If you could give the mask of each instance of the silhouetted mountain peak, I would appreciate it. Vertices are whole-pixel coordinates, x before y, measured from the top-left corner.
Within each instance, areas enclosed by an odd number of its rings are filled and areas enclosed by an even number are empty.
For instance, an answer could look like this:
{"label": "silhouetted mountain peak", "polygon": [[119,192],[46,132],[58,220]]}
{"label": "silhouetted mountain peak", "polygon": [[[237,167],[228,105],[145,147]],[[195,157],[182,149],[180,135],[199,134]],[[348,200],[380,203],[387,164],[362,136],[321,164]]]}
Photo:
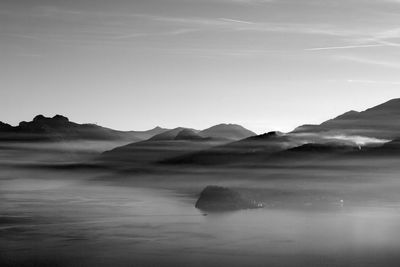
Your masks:
{"label": "silhouetted mountain peak", "polygon": [[222,123],[224,124],[219,124],[206,129],[200,132],[200,135],[206,137],[217,138],[221,138],[234,140],[238,140],[250,137],[251,136],[255,136],[256,134],[240,125],[234,124],[226,124]]}
{"label": "silhouetted mountain peak", "polygon": [[265,133],[259,136],[272,137],[278,137],[283,135],[283,133],[278,131],[270,131],[272,132]]}
{"label": "silhouetted mountain peak", "polygon": [[33,122],[38,122],[43,121],[47,118],[46,117],[42,115],[38,115],[33,118]]}
{"label": "silhouetted mountain peak", "polygon": [[194,131],[190,129],[183,129],[176,135],[175,140],[199,140],[204,139],[204,138]]}
{"label": "silhouetted mountain peak", "polygon": [[69,119],[66,117],[58,114],[56,115],[52,118],[52,119],[56,121],[69,122]]}
{"label": "silhouetted mountain peak", "polygon": [[180,132],[187,128],[178,127],[171,130],[166,131],[156,135],[150,138],[149,140],[158,141],[174,140],[179,133]]}
{"label": "silhouetted mountain peak", "polygon": [[349,118],[354,116],[358,116],[356,115],[360,114],[360,112],[352,110],[350,111],[349,111],[335,118],[336,119],[344,119]]}
{"label": "silhouetted mountain peak", "polygon": [[4,123],[0,121],[0,129],[1,131],[5,131],[12,130],[13,128],[10,124]]}
{"label": "silhouetted mountain peak", "polygon": [[263,140],[267,140],[282,137],[285,135],[281,132],[277,131],[272,131],[270,132],[259,135],[253,136],[248,138],[247,140],[256,140],[260,141]]}
{"label": "silhouetted mountain peak", "polygon": [[32,121],[33,122],[69,122],[69,119],[66,117],[58,114],[51,118],[52,117],[46,117],[40,114],[40,115],[35,116]]}
{"label": "silhouetted mountain peak", "polygon": [[226,129],[246,129],[242,126],[237,124],[221,123],[222,124],[218,124],[211,127],[207,129],[204,130]]}
{"label": "silhouetted mountain peak", "polygon": [[31,122],[20,122],[19,127],[22,128],[26,128],[32,130],[42,130],[45,128],[51,128],[55,129],[61,127],[66,127],[70,125],[71,124],[72,126],[72,123],[70,123],[68,118],[61,115],[56,115],[53,117],[46,117],[42,115],[36,115]]}
{"label": "silhouetted mountain peak", "polygon": [[58,114],[52,117],[47,117],[41,114],[34,117],[32,121],[21,121],[18,126],[14,127],[6,124],[0,124],[0,141],[9,141],[24,140],[28,141],[71,140],[121,140],[137,141],[142,140],[136,136],[134,132],[128,132],[118,131],[91,124],[80,124],[72,122],[66,117]]}

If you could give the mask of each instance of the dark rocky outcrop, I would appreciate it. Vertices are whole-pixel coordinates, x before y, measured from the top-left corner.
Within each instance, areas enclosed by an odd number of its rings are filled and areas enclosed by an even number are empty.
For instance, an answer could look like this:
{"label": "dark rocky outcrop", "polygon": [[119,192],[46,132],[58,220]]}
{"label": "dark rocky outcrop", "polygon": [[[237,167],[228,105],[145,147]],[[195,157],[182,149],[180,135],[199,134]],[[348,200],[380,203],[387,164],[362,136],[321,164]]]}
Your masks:
{"label": "dark rocky outcrop", "polygon": [[254,209],[263,207],[262,203],[258,202],[255,200],[235,190],[228,188],[217,186],[207,186],[201,193],[199,198],[196,203],[195,207],[201,210],[208,211],[231,211],[245,209]]}

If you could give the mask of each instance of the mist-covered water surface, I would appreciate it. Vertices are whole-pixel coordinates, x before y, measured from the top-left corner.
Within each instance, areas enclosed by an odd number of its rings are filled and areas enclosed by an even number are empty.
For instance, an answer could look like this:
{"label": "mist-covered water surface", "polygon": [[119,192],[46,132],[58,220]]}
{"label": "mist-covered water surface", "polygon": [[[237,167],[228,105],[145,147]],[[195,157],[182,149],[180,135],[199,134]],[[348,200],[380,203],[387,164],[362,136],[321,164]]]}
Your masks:
{"label": "mist-covered water surface", "polygon": [[85,179],[69,178],[67,173],[52,178],[49,173],[40,178],[40,172],[19,172],[3,172],[0,182],[0,258],[4,266],[215,266],[222,264],[233,266],[397,266],[400,243],[400,208],[395,204],[378,203],[361,205],[349,205],[333,202],[328,204],[327,208],[313,208],[312,203],[296,208],[267,207],[263,209],[207,214],[194,208],[196,194],[185,194],[174,190],[148,187],[120,186],[101,181],[90,181]]}

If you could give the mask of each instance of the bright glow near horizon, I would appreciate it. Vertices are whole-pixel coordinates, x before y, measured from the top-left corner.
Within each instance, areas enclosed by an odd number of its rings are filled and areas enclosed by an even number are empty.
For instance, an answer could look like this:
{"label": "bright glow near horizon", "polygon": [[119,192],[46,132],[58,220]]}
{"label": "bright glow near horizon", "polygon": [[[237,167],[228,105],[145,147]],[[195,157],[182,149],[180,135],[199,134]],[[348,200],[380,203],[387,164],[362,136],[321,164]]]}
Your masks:
{"label": "bright glow near horizon", "polygon": [[77,122],[96,122],[100,125],[123,130],[145,130],[157,125],[170,128],[181,126],[201,129],[220,123],[237,123],[259,133],[272,130],[288,131],[301,124],[318,123],[352,109],[361,110],[400,96],[399,62],[400,30],[398,23],[400,2],[392,0],[339,0],[334,1],[306,0],[162,0],[130,1],[82,0],[78,1],[44,0],[28,1],[0,0],[0,120],[14,125],[23,120],[30,120],[37,114],[49,115],[62,114]]}

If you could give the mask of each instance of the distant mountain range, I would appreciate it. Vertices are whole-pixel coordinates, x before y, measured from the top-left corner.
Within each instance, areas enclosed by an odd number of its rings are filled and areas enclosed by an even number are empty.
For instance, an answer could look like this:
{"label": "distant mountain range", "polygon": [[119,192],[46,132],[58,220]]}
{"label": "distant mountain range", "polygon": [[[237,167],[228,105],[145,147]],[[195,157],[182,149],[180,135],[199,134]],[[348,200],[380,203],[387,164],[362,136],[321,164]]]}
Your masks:
{"label": "distant mountain range", "polygon": [[179,127],[171,130],[169,130],[154,136],[150,139],[155,140],[173,140],[177,138],[179,139],[185,136],[191,139],[201,139],[205,138],[212,139],[219,139],[229,141],[234,141],[246,138],[257,134],[239,125],[233,124],[219,124],[203,130],[199,130]]}
{"label": "distant mountain range", "polygon": [[291,137],[279,132],[271,132],[266,134],[249,137],[245,139],[210,148],[210,149],[166,160],[164,163],[175,164],[191,164],[214,165],[238,162],[249,161],[262,155],[263,156],[276,152],[281,151],[300,144],[293,139]]}
{"label": "distant mountain range", "polygon": [[238,125],[230,124],[220,124],[202,131],[198,130],[183,128],[179,127],[156,135],[149,139],[141,142],[135,142],[124,146],[118,147],[110,151],[104,152],[100,160],[114,165],[127,164],[134,164],[155,163],[194,152],[203,150],[224,144],[241,137],[254,135],[256,134]]}
{"label": "distant mountain range", "polygon": [[74,140],[125,140],[119,144],[126,144],[105,152],[98,158],[100,163],[121,166],[142,166],[150,164],[162,164],[178,166],[182,164],[191,165],[248,165],[261,164],[270,165],[282,163],[287,164],[325,159],[333,157],[353,157],[400,156],[400,99],[395,99],[361,112],[350,111],[319,125],[303,125],[288,133],[272,132],[259,135],[238,125],[232,124],[221,124],[202,130],[180,127],[172,129],[165,129],[158,127],[148,131],[118,131],[92,124],[78,124],[70,121],[66,117],[59,115],[49,118],[40,115],[35,117],[32,122],[22,122],[16,127],[0,122],[0,141],[43,141]]}
{"label": "distant mountain range", "polygon": [[271,132],[266,134],[255,136],[209,149],[195,152],[163,161],[163,163],[177,165],[183,164],[206,165],[228,165],[247,164],[251,165],[258,164],[271,165],[285,163],[306,162],[312,160],[319,160],[338,156],[349,157],[370,157],[380,155],[400,155],[400,99],[395,99],[361,112],[351,111],[318,125],[303,125],[288,133]]}
{"label": "distant mountain range", "polygon": [[132,142],[136,142],[149,139],[158,140],[191,139],[198,139],[211,138],[229,140],[236,140],[257,134],[238,125],[230,124],[220,124],[204,130],[203,131],[179,127],[172,130],[158,127],[147,131],[120,131],[107,128],[93,124],[79,124],[71,121],[66,117],[59,115],[52,117],[46,117],[42,115],[37,115],[32,121],[26,122],[27,121],[20,122],[18,126],[12,126],[6,123],[0,122],[0,141],[49,141],[72,140],[124,140]]}
{"label": "distant mountain range", "polygon": [[52,117],[44,117],[43,115],[39,115],[29,122],[20,122],[19,125],[14,127],[8,124],[0,122],[0,141],[40,141],[83,140],[117,140],[138,141],[149,138],[153,136],[168,130],[158,127],[148,131],[119,131],[103,127],[93,124],[80,124],[72,122],[66,117],[59,115]]}

